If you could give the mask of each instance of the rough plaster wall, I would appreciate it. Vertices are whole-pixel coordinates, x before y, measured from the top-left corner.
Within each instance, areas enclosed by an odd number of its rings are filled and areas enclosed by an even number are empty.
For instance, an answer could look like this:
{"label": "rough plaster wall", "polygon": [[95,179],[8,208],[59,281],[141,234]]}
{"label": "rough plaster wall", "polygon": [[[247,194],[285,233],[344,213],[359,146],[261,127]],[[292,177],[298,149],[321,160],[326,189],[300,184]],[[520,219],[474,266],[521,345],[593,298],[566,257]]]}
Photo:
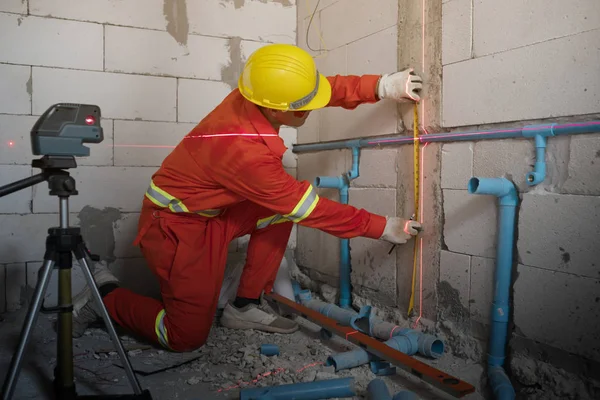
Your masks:
{"label": "rough plaster wall", "polygon": [[[91,251],[98,254],[132,289],[145,294],[156,294],[155,281],[146,269],[139,249],[133,246],[142,199],[151,176],[174,145],[229,93],[245,60],[251,52],[268,42],[296,43],[296,6],[294,1],[235,0],[134,0],[130,1],[32,0],[2,0],[0,6],[0,105],[0,186],[29,176],[40,171],[31,169],[30,129],[40,114],[55,102],[89,102],[101,106],[105,139],[101,144],[90,145],[91,157],[77,158],[78,168],[71,172],[77,182],[79,193],[70,200],[71,224],[80,226]],[[43,258],[47,228],[58,223],[58,200],[49,196],[46,183],[0,198],[0,311],[18,309],[36,285],[38,269]],[[290,174],[296,176],[296,157],[289,150],[284,156],[284,165]],[[282,136],[288,148],[296,141],[296,129],[282,128]],[[244,237],[231,244],[230,251],[246,251],[248,238]],[[79,269],[74,268],[74,291],[84,284]],[[46,297],[55,299],[57,286],[55,275]],[[288,247],[294,248],[296,240],[294,231]]]}
{"label": "rough plaster wall", "polygon": [[[545,181],[533,189],[525,183],[525,174],[533,169],[535,147],[531,140],[499,140],[443,144],[442,149],[442,176],[445,249],[442,253],[440,279],[458,291],[460,300],[455,306],[469,311],[473,325],[485,328],[479,334],[486,339],[494,284],[497,207],[493,197],[468,195],[467,182],[472,176],[485,177],[506,176],[518,186],[521,198],[518,219],[515,266],[513,270],[512,307],[513,336],[511,342],[512,356],[523,355],[558,365],[569,371],[599,378],[600,346],[600,317],[599,308],[600,268],[597,238],[600,232],[600,135],[579,135],[549,139],[546,159],[548,169]],[[600,59],[600,3],[593,0],[579,0],[567,3],[559,0],[522,2],[513,0],[500,3],[480,0],[448,0],[443,3],[443,126],[456,129],[519,127],[531,123],[593,120],[600,118],[600,79],[597,72]],[[510,19],[510,28],[504,23]]]}

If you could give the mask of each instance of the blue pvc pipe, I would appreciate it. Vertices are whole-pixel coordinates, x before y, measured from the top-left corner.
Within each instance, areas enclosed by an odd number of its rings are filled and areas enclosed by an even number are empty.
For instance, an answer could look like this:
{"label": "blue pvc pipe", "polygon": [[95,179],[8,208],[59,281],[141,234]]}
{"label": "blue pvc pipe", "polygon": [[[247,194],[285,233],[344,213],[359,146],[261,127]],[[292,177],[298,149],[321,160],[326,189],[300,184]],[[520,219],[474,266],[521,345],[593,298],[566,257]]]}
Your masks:
{"label": "blue pvc pipe", "polygon": [[271,344],[262,344],[260,348],[260,352],[262,355],[269,356],[279,355],[279,348],[277,345]]}
{"label": "blue pvc pipe", "polygon": [[[486,131],[461,131],[442,133],[421,135],[420,138],[421,143],[466,141],[470,141],[490,139],[496,139],[519,138],[527,137],[528,131],[534,126],[528,126],[521,128],[488,130]],[[394,136],[383,138],[367,138],[308,144],[299,144],[293,145],[292,150],[295,153],[329,150],[333,150],[358,147],[359,148],[378,147],[392,145],[412,144],[414,140],[412,136]],[[600,132],[600,121],[589,121],[587,122],[577,123],[557,124],[551,123],[544,125],[535,125],[536,129],[540,130],[544,129],[551,129],[554,136],[564,135],[598,133]]]}
{"label": "blue pvc pipe", "polygon": [[[339,190],[340,204],[348,204],[348,199],[349,185],[351,180],[356,179],[359,175],[359,148],[355,146],[352,149],[352,168],[345,174],[338,177],[334,177],[320,176],[315,178],[314,186],[318,188],[331,188]],[[351,274],[350,247],[348,239],[341,239],[340,246],[340,268],[339,272],[340,286],[340,296],[339,303],[342,308],[349,308],[351,304]],[[349,141],[349,143],[358,144],[358,141]]]}
{"label": "blue pvc pipe", "polygon": [[240,390],[240,400],[315,400],[335,398],[344,398],[356,396],[356,391],[354,385],[354,378],[342,378],[304,383],[300,383],[260,388],[249,388]]}
{"label": "blue pvc pipe", "polygon": [[392,398],[388,388],[384,381],[380,379],[374,379],[367,385],[368,399],[371,400],[392,400]]}
{"label": "blue pvc pipe", "polygon": [[311,299],[304,302],[303,301],[303,305],[328,317],[333,319],[342,325],[346,326],[350,326],[351,320],[356,314],[355,312],[350,309],[344,309],[334,304],[324,302],[315,299]]}
{"label": "blue pvc pipe", "polygon": [[[327,358],[326,364],[334,367],[336,371],[358,367],[372,361],[377,361],[379,358],[361,348],[356,348],[356,349],[342,353],[335,354]],[[394,337],[384,342],[384,344],[396,350],[409,356],[415,355],[418,352],[420,352],[419,339],[419,334],[420,332],[407,329],[405,333]]]}
{"label": "blue pvc pipe", "polygon": [[468,188],[469,192],[474,194],[493,195],[499,198],[499,218],[496,257],[495,287],[491,313],[492,321],[488,354],[488,376],[496,399],[515,399],[515,392],[503,368],[509,316],[509,297],[513,259],[513,252],[516,208],[519,199],[517,191],[513,183],[504,178],[478,178],[474,177],[469,181]]}

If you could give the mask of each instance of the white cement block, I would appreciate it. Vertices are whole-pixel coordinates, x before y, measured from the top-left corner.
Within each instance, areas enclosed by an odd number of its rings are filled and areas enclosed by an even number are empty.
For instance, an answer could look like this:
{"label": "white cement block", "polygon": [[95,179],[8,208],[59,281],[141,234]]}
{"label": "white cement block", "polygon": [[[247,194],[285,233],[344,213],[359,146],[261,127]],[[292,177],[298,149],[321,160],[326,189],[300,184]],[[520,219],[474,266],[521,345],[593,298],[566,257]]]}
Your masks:
{"label": "white cement block", "polygon": [[115,25],[128,26],[165,30],[166,24],[164,5],[165,0],[138,0],[116,1],[76,0],[28,0],[30,15],[48,16],[83,21],[90,21]]}
{"label": "white cement block", "polygon": [[[397,29],[395,25],[387,29],[356,41],[347,46],[336,49],[316,60],[317,65],[321,72],[327,75],[345,74],[354,75],[390,73],[397,71],[397,57],[395,52],[382,53],[376,49],[387,48],[397,49]],[[385,135],[398,132],[398,121],[397,104],[391,101],[381,101],[374,104],[363,104],[352,110],[335,107],[319,111],[319,140],[325,141],[367,136]],[[344,2],[334,4],[333,9]]]}
{"label": "white cement block", "polygon": [[180,122],[189,122],[197,124],[204,118],[230,94],[231,88],[226,83],[222,82],[200,80],[178,79],[178,86],[177,120]]}
{"label": "white cement block", "polygon": [[[48,228],[54,226],[58,226],[59,222],[58,214],[26,214],[22,215],[16,214],[0,214],[0,225],[2,228],[2,241],[0,241],[0,264],[31,261],[43,260],[45,249],[45,244]],[[55,212],[58,213],[58,199],[55,202]]]}
{"label": "white cement block", "polygon": [[[533,140],[510,139],[506,140],[484,140],[476,142],[474,146],[473,176],[482,177],[506,177],[517,185],[520,190],[524,190],[529,188],[526,181],[526,174],[533,170],[532,166],[535,162],[535,149]],[[468,181],[464,183],[463,188],[467,188]]]}
{"label": "white cement block", "polygon": [[[388,255],[390,247],[389,243],[366,238],[356,238],[350,240],[350,248],[352,271],[352,283],[360,285],[378,291],[390,298],[395,298],[396,292],[396,258]],[[349,193],[349,204],[359,209],[365,209],[370,212],[385,216],[396,216],[396,189],[366,189],[350,188]]]}
{"label": "white cement block", "polygon": [[[176,121],[176,101],[177,84],[175,78],[157,77],[122,74],[43,68],[33,67],[33,114],[40,115],[52,104],[63,101],[95,104],[100,105],[103,118],[130,119],[140,119],[154,121]],[[114,95],[121,92],[119,96]]]}
{"label": "white cement block", "polygon": [[32,160],[37,157],[33,156],[31,146],[30,131],[38,117],[15,115],[0,115],[0,164],[18,164],[31,166]]}
{"label": "white cement block", "polygon": [[444,143],[442,146],[442,157],[441,186],[445,189],[456,189],[463,190],[468,187],[468,182],[473,175],[473,142],[456,142],[454,143]]}
{"label": "white cement block", "polygon": [[[28,187],[0,198],[0,214],[25,214],[30,212],[30,205],[32,198],[32,188]],[[5,165],[0,168],[0,186],[6,185],[13,182],[32,176],[32,169],[30,166],[22,165]],[[41,186],[47,187],[47,183],[40,183]],[[38,168],[35,173],[41,172]]]}
{"label": "white cement block", "polygon": [[471,262],[470,293],[469,303],[470,305],[470,314],[472,319],[480,323],[488,325],[490,324],[491,305],[494,295],[495,263],[495,259],[478,257],[473,256]]}
{"label": "white cement block", "polygon": [[[70,199],[70,212],[77,213],[86,205],[96,208],[114,207],[122,212],[139,212],[145,192],[149,184],[150,178],[157,168],[149,167],[90,167],[82,166],[70,173],[75,179],[79,194]],[[35,187],[33,197],[33,209],[34,213],[56,212],[58,205],[56,198],[49,196],[48,191]]]}
{"label": "white cement block", "polygon": [[469,194],[467,190],[459,190],[443,189],[444,218],[444,239],[449,251],[485,257],[495,257],[497,217],[497,197],[490,196]]}
{"label": "white cement block", "polygon": [[198,1],[187,2],[187,12],[190,33],[194,33],[202,35],[228,37],[238,37],[260,41],[296,44],[296,7],[295,2],[283,1],[268,1],[256,0],[232,1],[196,0]]}
{"label": "white cement block", "polygon": [[340,249],[340,240],[334,236],[325,233],[319,230],[298,225],[297,248],[297,265],[312,269],[332,277],[339,277]]}
{"label": "white cement block", "polygon": [[[600,112],[600,85],[596,66],[600,64],[600,48],[596,45],[600,40],[600,29],[516,49],[499,54],[470,60],[443,67],[444,84],[443,89],[443,124],[447,127],[555,117],[596,113]],[[559,57],[562,62],[555,62]]]}
{"label": "white cement block", "polygon": [[196,124],[163,122],[129,121],[115,121],[115,139],[114,150],[115,160],[114,165],[119,166],[160,166],[165,157],[170,154],[176,145],[185,137]]}
{"label": "white cement block", "polygon": [[[396,24],[386,29],[351,43],[347,47],[347,74],[353,75],[374,74],[380,74],[396,72],[398,67],[398,60],[397,53],[387,49],[393,49],[397,48],[398,38],[398,31]],[[382,48],[388,50],[382,52]]]}
{"label": "white cement block", "polygon": [[446,251],[441,251],[440,258],[440,282],[447,282],[451,287],[457,291],[461,303],[464,308],[469,308],[470,290],[471,256],[467,255],[454,253]]}
{"label": "white cement block", "polygon": [[321,0],[320,2],[316,2],[308,0],[296,0],[297,8],[297,12],[299,21],[300,20],[310,17],[316,10],[317,15],[319,11],[324,9],[339,1],[340,0]]}
{"label": "white cement block", "polygon": [[0,4],[0,12],[18,13],[23,14],[27,14],[27,1],[21,0],[3,0]]}
{"label": "white cement block", "polygon": [[105,26],[105,71],[146,74],[217,80],[221,80],[221,69],[229,64],[230,58],[227,46],[227,39],[193,35],[189,35],[186,46],[182,46],[167,32],[112,26]]}
{"label": "white cement block", "polygon": [[350,43],[390,27],[396,25],[398,18],[398,2],[395,0],[372,0],[367,2],[359,2],[339,1],[321,11],[321,21],[323,37],[328,49],[334,49],[342,45]]}
{"label": "white cement block", "polygon": [[139,217],[140,213],[122,213],[120,219],[118,219],[114,225],[114,229],[115,245],[114,256],[118,258],[131,258],[142,257],[142,253],[138,246],[134,246],[133,243],[137,235]]}
{"label": "white cement block", "polygon": [[103,25],[29,16],[25,17],[12,14],[0,14],[0,35],[3,39],[0,43],[0,61],[9,63],[72,68],[92,70],[103,70]]}
{"label": "white cement block", "polygon": [[600,195],[600,181],[598,178],[600,175],[600,135],[575,135],[570,138],[570,155],[568,161],[568,177],[561,189],[565,192],[575,194]]}
{"label": "white cement block", "polygon": [[5,282],[6,280],[6,308],[9,313],[20,309],[23,304],[22,299],[23,289],[26,285],[26,267],[25,263],[11,263],[4,266],[6,273]]}
{"label": "white cement block", "polygon": [[[473,13],[474,49],[476,57],[496,53],[549,40],[600,28],[600,2],[593,0],[574,0],[567,2],[560,0],[533,0],[529,1],[509,0],[501,3],[482,0],[475,0]],[[508,29],[506,21],[510,21],[510,29]]]}
{"label": "white cement block", "polygon": [[[323,54],[315,58],[315,63],[320,73],[326,76],[334,76],[338,74],[343,75],[347,75],[347,63],[346,65],[347,57],[347,47],[343,46]],[[325,109],[321,111],[325,111]]]}
{"label": "white cement block", "polygon": [[307,143],[311,143],[318,142],[319,135],[320,115],[326,110],[321,110],[316,113],[312,113],[306,120],[305,124],[297,129],[298,134],[297,139],[299,144]]}
{"label": "white cement block", "polygon": [[[322,54],[321,51],[324,47],[323,41],[321,39],[321,23],[320,12],[317,12],[312,19],[312,23],[310,16],[298,21],[297,44],[298,46],[306,51],[314,57],[319,58],[328,56],[326,54]],[[307,30],[308,32],[308,43],[307,40]]]}
{"label": "white cement block", "polygon": [[11,114],[31,114],[31,67],[27,66],[16,65],[0,64],[0,113]]}
{"label": "white cement block", "polygon": [[550,194],[549,193],[539,194],[528,193],[523,195],[519,217],[519,239],[517,244],[521,263],[525,265],[596,278],[600,276],[600,263],[598,259],[598,252],[597,239],[600,234],[600,197]]}
{"label": "white cement block", "polygon": [[[518,265],[518,277],[514,285],[514,321],[517,328],[524,336],[566,351],[584,356],[589,359],[600,360],[600,325],[594,322],[600,320],[599,296],[600,280],[588,278],[536,268]],[[570,333],[566,336],[565,329]]]}
{"label": "white cement block", "polygon": [[471,33],[472,15],[471,0],[456,0],[442,4],[442,64],[445,65],[469,59],[471,56],[471,49],[472,37]]}
{"label": "white cement block", "polygon": [[395,188],[397,185],[397,171],[398,153],[397,149],[383,148],[385,149],[374,149],[364,148],[360,150],[359,163],[359,177],[350,182],[352,186],[363,187],[391,187]]}
{"label": "white cement block", "polygon": [[297,155],[292,152],[292,147],[297,141],[297,131],[295,128],[285,127],[280,128],[280,137],[283,139],[285,144],[288,149],[283,156],[283,163],[284,167],[289,168],[296,168],[297,164]]}
{"label": "white cement block", "polygon": [[319,132],[319,140],[326,141],[363,137],[394,134],[399,132],[397,114],[397,108],[395,103],[383,101],[376,104],[364,104],[353,110],[348,110],[337,107],[325,110],[321,110]]}

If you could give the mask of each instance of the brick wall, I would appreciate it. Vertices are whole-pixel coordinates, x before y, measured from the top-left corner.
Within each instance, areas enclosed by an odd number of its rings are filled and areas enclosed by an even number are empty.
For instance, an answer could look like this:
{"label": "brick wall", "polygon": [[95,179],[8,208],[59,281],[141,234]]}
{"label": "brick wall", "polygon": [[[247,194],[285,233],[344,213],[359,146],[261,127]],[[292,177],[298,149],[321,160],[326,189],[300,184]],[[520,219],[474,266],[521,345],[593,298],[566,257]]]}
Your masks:
{"label": "brick wall", "polygon": [[[138,249],[132,246],[142,199],[150,177],[175,144],[229,93],[245,60],[251,52],[268,42],[296,43],[296,8],[295,1],[138,0],[122,2],[67,0],[4,0],[0,5],[0,102],[0,186],[40,172],[31,168],[32,156],[29,139],[29,131],[39,115],[55,102],[88,102],[101,106],[105,139],[102,143],[90,145],[91,157],[77,159],[78,168],[71,171],[77,182],[79,194],[70,199],[71,224],[80,226],[91,251],[99,254],[131,286],[141,292],[150,292],[150,280]],[[18,309],[29,292],[24,288],[35,287],[37,270],[43,258],[46,229],[58,223],[58,200],[49,196],[46,183],[0,198],[0,311]],[[296,158],[289,150],[284,157],[284,165],[290,174],[296,175]],[[296,129],[282,128],[282,136],[289,147],[296,139]],[[230,246],[230,251],[245,251],[245,238]],[[84,283],[75,268],[74,291]],[[55,283],[49,287],[49,297],[55,296]],[[295,233],[289,245],[295,248]]]}
{"label": "brick wall", "polygon": [[[298,1],[298,44],[313,54],[320,72],[327,76],[336,75],[353,75],[390,73],[397,70],[398,4],[396,0],[378,0],[369,2],[347,1],[320,1],[318,10],[314,10],[318,2]],[[304,126],[298,129],[298,143],[304,143],[388,134],[398,132],[398,112],[396,104],[389,102],[382,102],[375,104],[365,104],[352,111],[334,107],[313,112]],[[373,150],[361,150],[360,161],[360,177],[352,181],[349,193],[349,203],[356,207],[391,216],[396,216],[397,149]],[[396,255],[388,256],[389,247],[378,241],[363,238],[351,239],[352,281],[355,291],[365,291],[390,305],[394,305],[396,297]],[[308,268],[321,279],[338,285],[340,239],[317,230],[300,226],[298,230],[298,263]],[[316,176],[338,176],[351,168],[352,158],[348,150],[298,154],[298,178],[312,182]],[[320,195],[339,201],[337,190],[329,189],[319,189]],[[309,44],[306,43],[307,30]]]}
{"label": "brick wall", "polygon": [[[495,264],[496,223],[497,211],[494,197],[468,195],[467,182],[471,176],[486,177],[506,176],[518,186],[521,198],[518,220],[516,262],[513,291],[514,340],[524,340],[564,351],[552,361],[567,360],[566,353],[575,354],[596,362],[600,361],[598,290],[600,283],[597,238],[600,231],[600,135],[581,135],[548,139],[546,180],[533,189],[526,184],[525,174],[532,170],[535,150],[533,140],[500,140],[443,144],[442,173],[445,249],[441,255],[440,276],[460,293],[460,300],[474,322],[489,326]],[[545,121],[580,121],[600,118],[600,79],[598,73],[600,58],[600,3],[591,0],[563,1],[507,1],[500,3],[478,0],[450,0],[443,3],[443,126],[449,128],[497,128],[518,126]]]}

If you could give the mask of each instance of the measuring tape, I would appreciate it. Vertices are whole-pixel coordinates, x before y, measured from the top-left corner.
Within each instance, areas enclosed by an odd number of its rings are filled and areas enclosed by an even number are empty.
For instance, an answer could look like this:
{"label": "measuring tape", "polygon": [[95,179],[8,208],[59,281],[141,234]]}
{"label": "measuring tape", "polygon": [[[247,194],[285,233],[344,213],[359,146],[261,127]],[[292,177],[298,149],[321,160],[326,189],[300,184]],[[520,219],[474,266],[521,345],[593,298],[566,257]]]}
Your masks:
{"label": "measuring tape", "polygon": [[[414,107],[413,138],[414,146],[413,145],[414,179],[414,213],[411,219],[419,219],[420,189],[419,185],[420,169],[420,153],[419,126],[418,106],[415,102]],[[414,299],[416,280],[418,249],[418,241],[415,237],[413,252],[413,272],[412,279],[411,296],[409,302],[408,313],[409,317],[414,307]]]}

